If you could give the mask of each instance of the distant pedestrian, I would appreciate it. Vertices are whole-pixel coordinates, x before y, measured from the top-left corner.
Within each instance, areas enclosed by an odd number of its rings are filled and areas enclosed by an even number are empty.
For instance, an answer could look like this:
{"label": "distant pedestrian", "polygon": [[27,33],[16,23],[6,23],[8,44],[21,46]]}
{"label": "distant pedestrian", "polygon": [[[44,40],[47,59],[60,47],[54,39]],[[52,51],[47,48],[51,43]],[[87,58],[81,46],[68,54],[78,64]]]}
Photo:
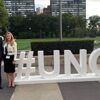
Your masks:
{"label": "distant pedestrian", "polygon": [[8,82],[8,86],[10,87],[14,87],[15,72],[15,63],[17,52],[17,43],[16,43],[12,33],[11,32],[7,32],[5,35],[5,39],[4,50],[4,72],[6,72]]}
{"label": "distant pedestrian", "polygon": [[3,56],[3,38],[4,37],[0,36],[0,89],[2,89],[2,81],[1,68],[1,64]]}

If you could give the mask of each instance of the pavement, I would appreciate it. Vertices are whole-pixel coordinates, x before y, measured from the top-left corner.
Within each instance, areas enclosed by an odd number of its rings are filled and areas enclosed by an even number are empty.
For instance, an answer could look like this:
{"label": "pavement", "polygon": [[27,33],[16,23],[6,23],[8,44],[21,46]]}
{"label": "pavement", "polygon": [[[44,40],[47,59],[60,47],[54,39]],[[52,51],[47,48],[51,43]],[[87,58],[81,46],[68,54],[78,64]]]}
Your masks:
{"label": "pavement", "polygon": [[11,100],[63,100],[60,90],[57,84],[36,84],[34,85],[24,85],[16,87],[15,92],[12,97]]}
{"label": "pavement", "polygon": [[15,88],[8,88],[7,86],[6,77],[4,73],[2,71],[3,83],[3,88],[4,89],[0,90],[0,100],[100,100],[100,83],[98,82],[81,82],[65,83],[58,83],[42,84],[26,85],[15,86],[17,87]]}
{"label": "pavement", "polygon": [[10,100],[11,97],[15,89],[16,88],[8,88],[7,84],[6,75],[3,70],[3,65],[2,67],[2,85],[3,89],[0,89],[0,100]]}
{"label": "pavement", "polygon": [[77,82],[79,83],[68,83],[52,84],[42,84],[28,85],[24,86],[26,85],[18,86],[16,87],[15,92],[14,92],[12,97],[11,100],[100,100],[100,83],[98,82],[81,82],[83,83]]}

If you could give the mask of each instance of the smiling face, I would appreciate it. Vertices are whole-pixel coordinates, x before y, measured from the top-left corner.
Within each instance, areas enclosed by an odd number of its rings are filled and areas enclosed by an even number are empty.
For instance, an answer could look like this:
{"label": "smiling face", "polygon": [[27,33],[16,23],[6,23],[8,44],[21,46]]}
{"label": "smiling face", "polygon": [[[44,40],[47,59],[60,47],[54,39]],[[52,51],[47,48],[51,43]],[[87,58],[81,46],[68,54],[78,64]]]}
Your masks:
{"label": "smiling face", "polygon": [[12,38],[11,34],[7,34],[6,36],[6,40],[10,42]]}
{"label": "smiling face", "polygon": [[7,32],[5,36],[6,43],[7,42],[11,42],[13,38],[13,37],[12,33],[8,32]]}

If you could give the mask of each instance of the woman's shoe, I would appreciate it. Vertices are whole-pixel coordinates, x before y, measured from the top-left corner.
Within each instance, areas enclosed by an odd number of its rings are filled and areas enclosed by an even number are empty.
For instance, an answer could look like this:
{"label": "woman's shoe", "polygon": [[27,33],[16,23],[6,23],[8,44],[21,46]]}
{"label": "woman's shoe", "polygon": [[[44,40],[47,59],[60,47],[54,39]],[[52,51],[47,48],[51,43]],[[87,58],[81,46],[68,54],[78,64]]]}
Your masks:
{"label": "woman's shoe", "polygon": [[13,82],[11,86],[14,88],[15,86],[15,84]]}
{"label": "woman's shoe", "polygon": [[14,85],[12,86],[11,87],[11,88],[15,88],[17,86]]}

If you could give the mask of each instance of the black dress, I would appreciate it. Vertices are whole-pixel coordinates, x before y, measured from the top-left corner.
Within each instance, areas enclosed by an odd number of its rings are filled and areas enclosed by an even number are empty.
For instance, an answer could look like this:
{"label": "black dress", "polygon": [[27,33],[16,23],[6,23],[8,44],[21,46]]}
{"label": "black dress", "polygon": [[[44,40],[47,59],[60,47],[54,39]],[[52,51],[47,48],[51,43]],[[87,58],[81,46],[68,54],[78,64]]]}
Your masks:
{"label": "black dress", "polygon": [[5,49],[6,54],[4,54],[4,72],[9,73],[14,73],[15,71],[15,64],[13,64],[14,59],[14,55],[7,55],[7,46]]}

